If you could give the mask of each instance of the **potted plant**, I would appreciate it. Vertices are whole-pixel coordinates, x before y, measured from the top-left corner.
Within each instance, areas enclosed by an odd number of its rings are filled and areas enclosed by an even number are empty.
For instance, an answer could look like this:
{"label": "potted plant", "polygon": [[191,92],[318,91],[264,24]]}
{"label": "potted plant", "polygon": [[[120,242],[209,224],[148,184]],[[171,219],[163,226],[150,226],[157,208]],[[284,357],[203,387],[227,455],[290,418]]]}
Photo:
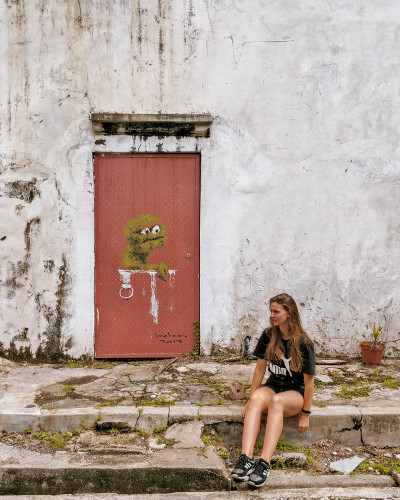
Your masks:
{"label": "potted plant", "polygon": [[373,334],[374,340],[361,341],[360,344],[362,352],[362,362],[368,364],[380,364],[382,359],[382,355],[384,347],[384,343],[379,340],[382,332],[382,328],[380,325],[377,329],[374,322],[373,329]]}

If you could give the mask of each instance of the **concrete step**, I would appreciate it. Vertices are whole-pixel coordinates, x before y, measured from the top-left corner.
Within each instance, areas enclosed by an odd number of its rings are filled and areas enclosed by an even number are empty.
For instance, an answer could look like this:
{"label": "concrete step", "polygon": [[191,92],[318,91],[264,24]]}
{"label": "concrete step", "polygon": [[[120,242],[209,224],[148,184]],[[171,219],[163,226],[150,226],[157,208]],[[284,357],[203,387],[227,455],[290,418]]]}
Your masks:
{"label": "concrete step", "polygon": [[[120,429],[139,427],[150,431],[162,427],[169,426],[175,423],[200,420],[206,425],[215,424],[221,434],[229,434],[230,438],[225,441],[233,440],[240,442],[242,427],[242,405],[216,406],[184,406],[177,405],[169,407],[145,407],[123,406],[105,407],[101,409],[89,408],[73,408],[53,410],[45,410],[38,408],[21,408],[3,407],[0,411],[0,431],[13,432],[22,432],[26,429],[52,431],[68,431],[93,427],[99,423]],[[324,438],[329,438],[341,444],[353,446],[361,445],[383,447],[400,447],[400,406],[359,408],[351,405],[343,406],[313,407],[309,430],[301,435],[297,431],[297,417],[292,417],[285,422],[282,439],[300,445],[307,445]]]}
{"label": "concrete step", "polygon": [[96,493],[106,493],[111,492],[121,494],[152,493],[164,493],[182,491],[222,491],[231,489],[231,481],[222,460],[212,448],[177,450],[165,449],[144,455],[132,454],[96,455],[81,453],[58,452],[54,454],[44,454],[27,450],[23,451],[1,443],[0,450],[1,463],[0,468],[0,495],[50,495]]}

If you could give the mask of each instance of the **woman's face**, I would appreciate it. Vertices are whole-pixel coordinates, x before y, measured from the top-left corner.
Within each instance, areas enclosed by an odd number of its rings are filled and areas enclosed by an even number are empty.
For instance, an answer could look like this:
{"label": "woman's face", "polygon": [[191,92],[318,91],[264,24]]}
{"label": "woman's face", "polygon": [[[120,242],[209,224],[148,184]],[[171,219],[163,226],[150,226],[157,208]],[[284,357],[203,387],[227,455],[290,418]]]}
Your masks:
{"label": "woman's face", "polygon": [[279,304],[276,302],[271,302],[270,307],[270,317],[271,323],[275,326],[280,326],[280,327],[287,324],[290,315],[289,314],[284,308],[281,304]]}

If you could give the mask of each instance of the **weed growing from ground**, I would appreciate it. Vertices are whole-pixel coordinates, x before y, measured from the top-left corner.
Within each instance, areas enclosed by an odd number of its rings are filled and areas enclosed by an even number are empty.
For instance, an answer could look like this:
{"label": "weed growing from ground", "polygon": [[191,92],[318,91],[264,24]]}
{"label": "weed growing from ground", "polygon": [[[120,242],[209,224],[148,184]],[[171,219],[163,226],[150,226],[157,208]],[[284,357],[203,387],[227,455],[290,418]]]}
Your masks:
{"label": "weed growing from ground", "polygon": [[391,377],[389,378],[387,378],[383,383],[383,388],[396,389],[400,388],[399,387],[399,380],[395,378]]}
{"label": "weed growing from ground", "polygon": [[94,408],[99,409],[103,408],[104,407],[112,406],[112,402],[108,401],[105,401],[101,402],[94,406]]}
{"label": "weed growing from ground", "polygon": [[136,404],[139,404],[143,406],[162,407],[169,407],[175,405],[175,401],[173,400],[167,400],[165,396],[161,396],[153,399],[141,399],[137,401],[136,400]]}
{"label": "weed growing from ground", "polygon": [[207,436],[203,434],[202,433],[201,438],[202,442],[206,445],[208,446],[212,445],[211,439]]}
{"label": "weed growing from ground", "polygon": [[346,399],[350,399],[354,397],[367,397],[372,389],[369,385],[358,387],[357,387],[353,389],[348,389],[347,386],[342,386],[341,390],[337,395],[342,398]]}
{"label": "weed growing from ground", "polygon": [[283,440],[278,440],[278,442],[276,448],[277,451],[290,452],[298,451],[300,447],[297,445],[289,443]]}
{"label": "weed growing from ground", "polygon": [[80,431],[75,430],[72,432],[49,432],[39,431],[33,432],[30,428],[25,429],[25,434],[29,435],[31,441],[39,441],[45,445],[49,446],[54,449],[64,448],[72,437],[80,434]]}
{"label": "weed growing from ground", "polygon": [[66,385],[62,386],[62,391],[68,394],[74,393],[76,389],[75,386],[71,385]]}
{"label": "weed growing from ground", "polygon": [[285,470],[286,468],[286,466],[284,462],[280,458],[276,458],[271,460],[271,469],[274,470]]}

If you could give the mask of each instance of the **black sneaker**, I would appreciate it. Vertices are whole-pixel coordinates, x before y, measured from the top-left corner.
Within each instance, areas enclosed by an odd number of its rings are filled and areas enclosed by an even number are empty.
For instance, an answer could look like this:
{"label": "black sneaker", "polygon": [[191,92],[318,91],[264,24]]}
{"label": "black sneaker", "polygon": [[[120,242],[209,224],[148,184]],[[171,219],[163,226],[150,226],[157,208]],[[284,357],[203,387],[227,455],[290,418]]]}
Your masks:
{"label": "black sneaker", "polygon": [[255,465],[254,470],[249,476],[248,484],[255,487],[260,487],[264,485],[269,475],[270,467],[269,463],[264,460],[261,457]]}
{"label": "black sneaker", "polygon": [[244,454],[241,454],[235,466],[231,472],[232,477],[240,481],[246,480],[249,475],[253,472],[255,464],[255,460],[251,459]]}

